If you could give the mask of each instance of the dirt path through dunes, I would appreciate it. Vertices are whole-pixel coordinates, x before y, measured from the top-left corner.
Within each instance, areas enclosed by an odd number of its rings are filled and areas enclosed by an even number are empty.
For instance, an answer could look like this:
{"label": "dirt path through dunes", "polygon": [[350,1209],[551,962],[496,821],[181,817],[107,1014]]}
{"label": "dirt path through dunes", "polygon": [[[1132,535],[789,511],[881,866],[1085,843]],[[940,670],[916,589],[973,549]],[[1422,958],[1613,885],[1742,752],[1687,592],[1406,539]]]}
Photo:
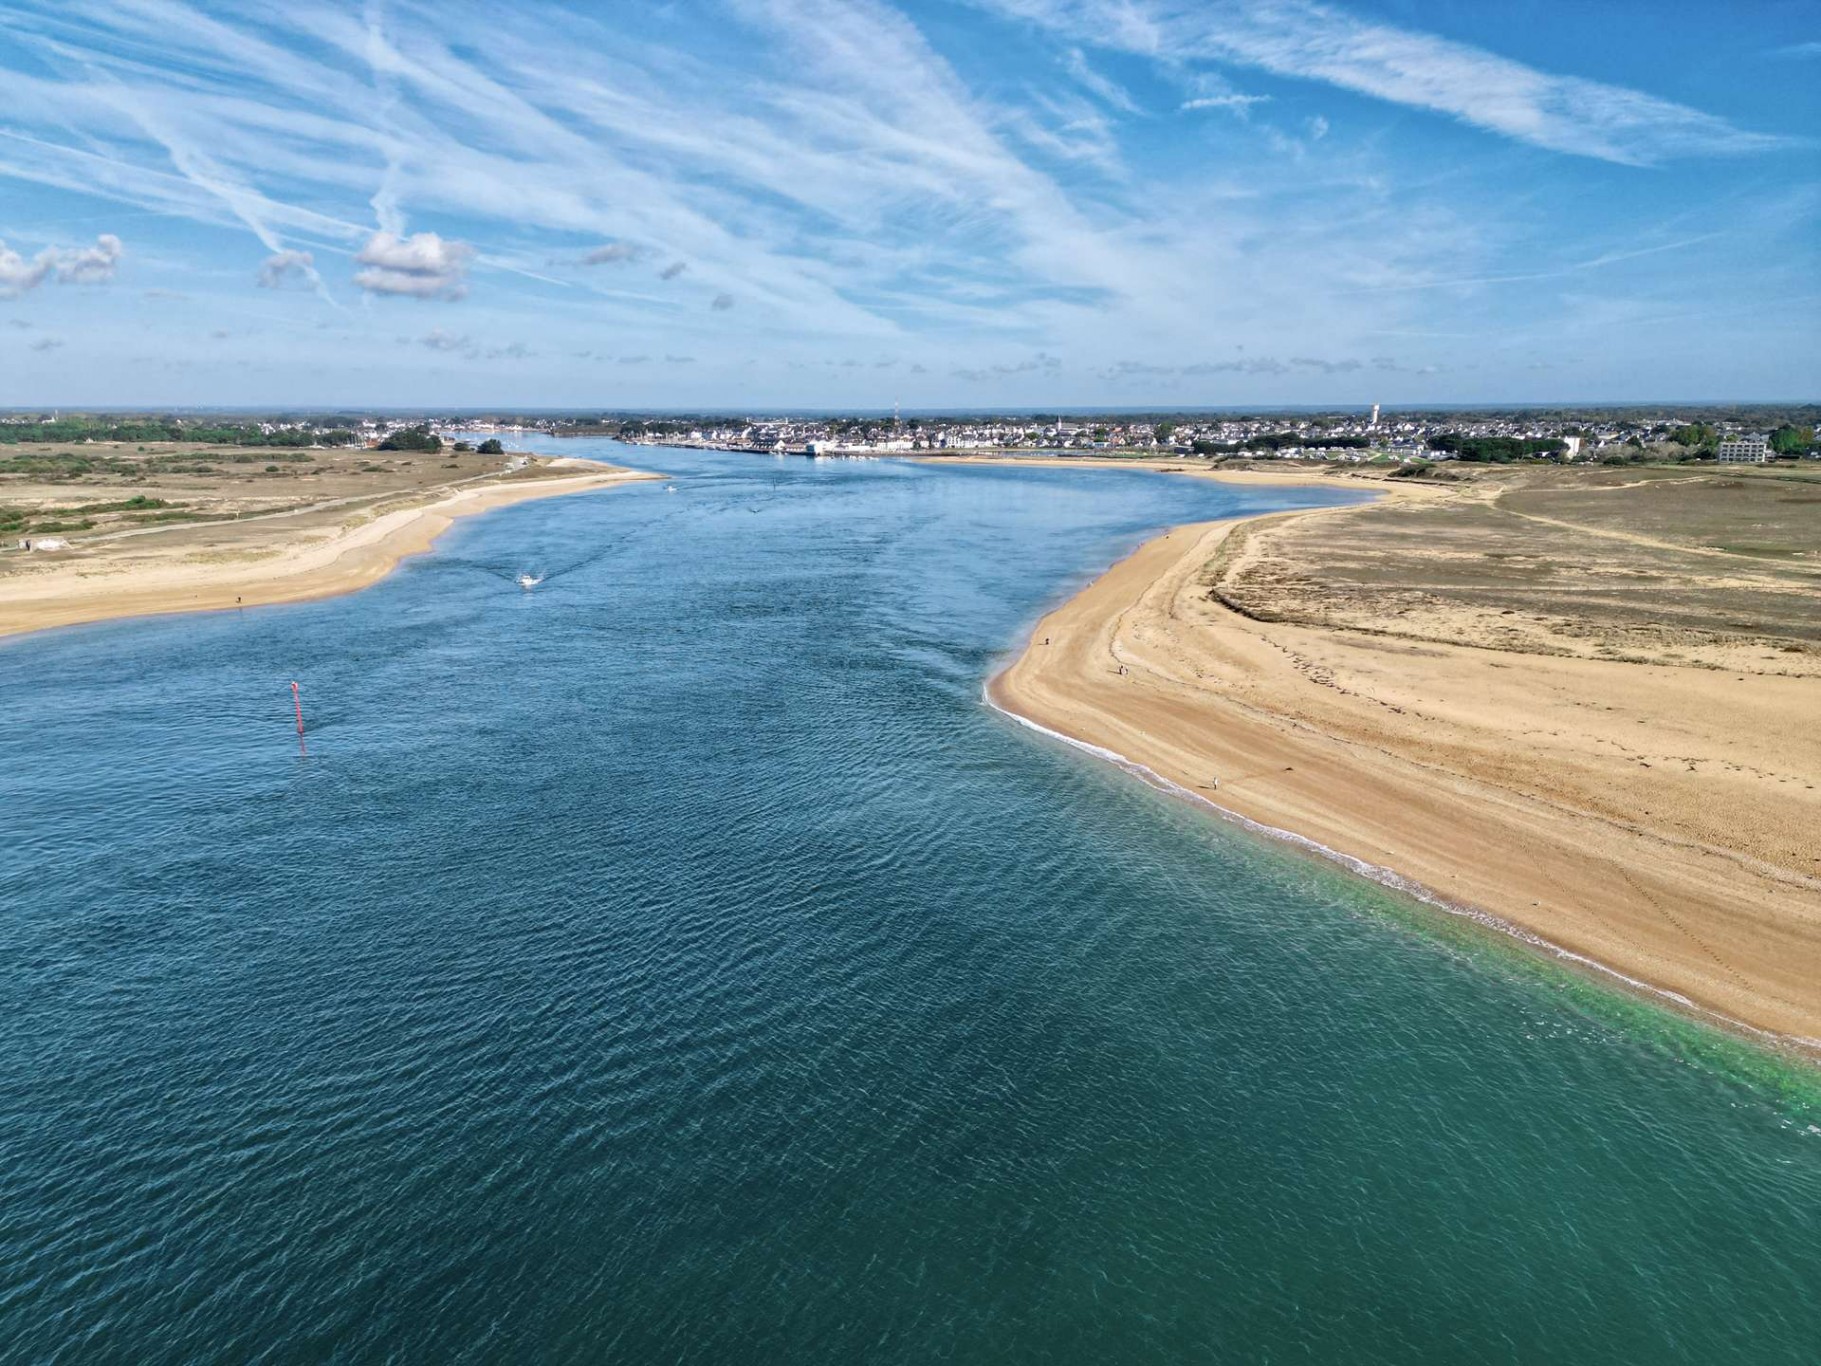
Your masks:
{"label": "dirt path through dunes", "polygon": [[1581,523],[1518,511],[1506,506],[1495,497],[1489,504],[1501,513],[1530,522],[1601,539],[1666,551],[1736,560],[1755,565],[1763,564],[1762,557],[1718,548],[1649,537],[1641,534],[1591,526]]}

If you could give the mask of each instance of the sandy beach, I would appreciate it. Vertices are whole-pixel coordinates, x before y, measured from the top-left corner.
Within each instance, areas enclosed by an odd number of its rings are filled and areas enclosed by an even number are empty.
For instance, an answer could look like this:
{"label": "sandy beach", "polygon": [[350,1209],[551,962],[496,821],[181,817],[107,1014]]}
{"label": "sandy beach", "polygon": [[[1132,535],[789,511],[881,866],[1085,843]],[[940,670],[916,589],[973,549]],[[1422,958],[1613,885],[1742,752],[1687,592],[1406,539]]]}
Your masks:
{"label": "sandy beach", "polygon": [[550,464],[565,474],[478,482],[459,488],[444,487],[332,512],[170,528],[101,543],[105,553],[89,552],[79,541],[72,552],[37,556],[0,580],[0,636],[115,618],[214,610],[308,600],[354,591],[381,580],[405,558],[428,550],[454,520],[527,500],[589,491],[659,476],[568,459]]}
{"label": "sandy beach", "polygon": [[1390,629],[1343,629],[1253,618],[1229,607],[1212,590],[1235,527],[1290,526],[1311,545],[1343,510],[1317,510],[1265,519],[1182,526],[1149,542],[1039,623],[1024,653],[989,685],[996,705],[1049,731],[1122,757],[1233,814],[1406,881],[1414,890],[1702,1010],[1815,1051],[1821,1041],[1821,739],[1801,718],[1821,715],[1821,680],[1798,672],[1741,673],[1412,639]]}

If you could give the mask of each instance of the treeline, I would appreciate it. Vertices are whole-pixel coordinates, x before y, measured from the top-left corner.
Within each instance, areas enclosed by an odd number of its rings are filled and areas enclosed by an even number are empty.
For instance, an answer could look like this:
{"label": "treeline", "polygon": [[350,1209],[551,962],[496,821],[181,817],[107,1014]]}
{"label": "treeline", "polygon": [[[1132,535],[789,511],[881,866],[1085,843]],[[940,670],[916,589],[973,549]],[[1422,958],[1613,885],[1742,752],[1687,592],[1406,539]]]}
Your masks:
{"label": "treeline", "polygon": [[[1710,458],[1716,455],[1722,436],[1713,425],[1705,422],[1683,424],[1661,434],[1668,441],[1682,448],[1695,458]],[[1773,454],[1786,457],[1803,456],[1815,448],[1815,429],[1811,426],[1801,426],[1791,423],[1782,423],[1769,434],[1768,443]]]}
{"label": "treeline", "polygon": [[174,421],[105,422],[83,418],[66,418],[32,423],[0,423],[0,445],[78,443],[86,440],[128,443],[186,443],[279,448],[298,448],[316,445],[350,445],[357,441],[354,431],[343,429],[323,431],[296,429],[265,432],[259,426],[233,425],[200,425]]}
{"label": "treeline", "polygon": [[1312,434],[1301,434],[1292,432],[1260,433],[1238,442],[1224,443],[1200,438],[1192,442],[1194,452],[1201,455],[1236,454],[1248,451],[1276,451],[1299,448],[1330,449],[1368,449],[1371,444],[1369,438],[1362,436]]}
{"label": "treeline", "polygon": [[1468,436],[1451,432],[1429,438],[1426,445],[1430,450],[1452,454],[1459,460],[1496,463],[1508,463],[1519,460],[1559,456],[1567,451],[1567,442],[1557,438],[1523,438],[1488,436]]}
{"label": "treeline", "polygon": [[443,444],[441,438],[430,430],[426,424],[419,426],[391,431],[379,442],[378,449],[384,451],[408,451],[434,453],[441,451]]}

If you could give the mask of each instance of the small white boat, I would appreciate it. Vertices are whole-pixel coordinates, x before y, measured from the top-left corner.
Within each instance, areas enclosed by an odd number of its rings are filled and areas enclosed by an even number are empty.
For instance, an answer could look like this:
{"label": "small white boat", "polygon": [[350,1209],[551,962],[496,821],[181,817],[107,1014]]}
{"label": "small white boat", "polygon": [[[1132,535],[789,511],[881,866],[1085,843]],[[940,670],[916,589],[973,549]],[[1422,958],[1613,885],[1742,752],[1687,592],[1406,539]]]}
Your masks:
{"label": "small white boat", "polygon": [[543,580],[543,575],[535,576],[527,573],[518,576],[517,583],[522,589],[529,590],[540,584]]}

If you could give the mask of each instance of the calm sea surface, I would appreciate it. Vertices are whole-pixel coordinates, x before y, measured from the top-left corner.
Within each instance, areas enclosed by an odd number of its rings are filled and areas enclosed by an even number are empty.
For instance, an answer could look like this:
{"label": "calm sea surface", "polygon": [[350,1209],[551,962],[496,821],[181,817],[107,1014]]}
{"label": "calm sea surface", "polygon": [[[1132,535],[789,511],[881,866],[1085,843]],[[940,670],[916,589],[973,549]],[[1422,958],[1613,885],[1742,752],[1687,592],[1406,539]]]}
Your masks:
{"label": "calm sea surface", "polygon": [[[1319,499],[1145,474],[789,461],[592,443],[553,445],[673,474],[675,493],[655,484],[518,506],[467,522],[379,587],[323,604],[78,628],[0,647],[0,1361],[77,1363],[1812,1362],[1821,1357],[1821,1135],[1812,1078],[1180,804],[983,708],[980,685],[1041,611],[1161,525]],[[300,756],[287,684],[299,679],[311,728]]]}

